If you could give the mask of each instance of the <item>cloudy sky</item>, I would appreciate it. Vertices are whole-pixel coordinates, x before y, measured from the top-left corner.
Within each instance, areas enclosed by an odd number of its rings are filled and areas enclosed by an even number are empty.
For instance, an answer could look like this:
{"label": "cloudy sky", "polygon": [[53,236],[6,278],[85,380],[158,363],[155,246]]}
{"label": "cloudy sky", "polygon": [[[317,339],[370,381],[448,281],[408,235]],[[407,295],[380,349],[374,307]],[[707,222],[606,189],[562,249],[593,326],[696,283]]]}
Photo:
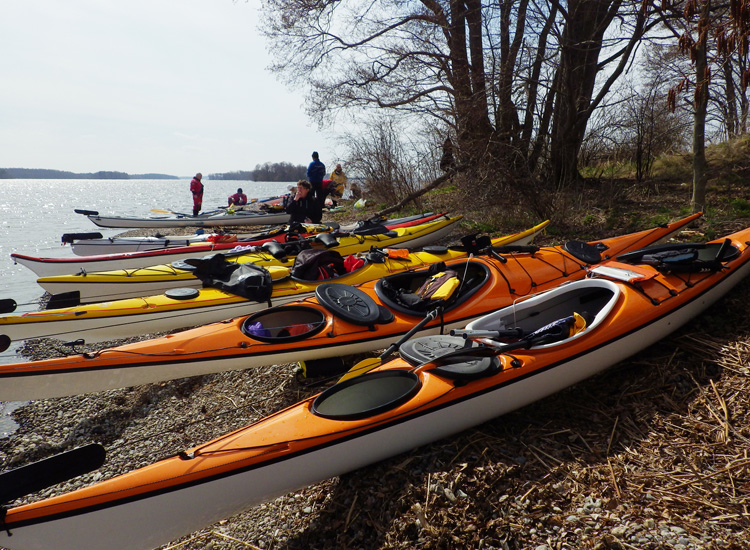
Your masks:
{"label": "cloudy sky", "polygon": [[311,150],[318,149],[327,165],[336,161],[335,142],[318,129],[303,112],[303,93],[291,91],[266,69],[271,61],[258,28],[257,0],[138,0],[116,1],[88,0],[3,0],[0,15],[0,167],[46,168],[80,172],[115,170],[133,174],[155,172],[183,176],[254,168],[257,163],[270,162],[309,163]]}

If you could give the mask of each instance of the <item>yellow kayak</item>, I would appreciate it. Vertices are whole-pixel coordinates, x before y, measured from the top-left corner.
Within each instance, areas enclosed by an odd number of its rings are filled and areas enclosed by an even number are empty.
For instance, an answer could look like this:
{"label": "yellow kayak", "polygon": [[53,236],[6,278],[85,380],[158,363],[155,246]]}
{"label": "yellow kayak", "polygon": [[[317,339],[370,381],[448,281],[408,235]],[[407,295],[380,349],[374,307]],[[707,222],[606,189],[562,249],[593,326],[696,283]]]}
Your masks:
{"label": "yellow kayak", "polygon": [[[95,342],[202,325],[252,313],[271,305],[280,305],[312,295],[320,284],[331,282],[330,278],[312,280],[303,278],[289,266],[266,266],[272,286],[268,296],[258,300],[216,288],[198,288],[204,283],[188,270],[180,274],[181,288],[171,289],[165,293],[141,298],[134,298],[0,317],[0,339],[6,343],[29,338],[52,337],[67,340],[82,339],[86,342]],[[409,252],[403,249],[377,249],[352,255],[346,261],[351,269],[335,277],[337,283],[356,285],[405,271],[421,268],[432,263],[466,257],[472,250],[472,246],[439,247],[433,246],[419,252]],[[525,231],[488,240],[486,246],[522,245],[530,243],[550,222],[546,221]],[[196,284],[190,289],[185,282]]]}
{"label": "yellow kayak", "polygon": [[[76,292],[79,304],[148,296],[164,292],[170,289],[184,287],[201,288],[200,282],[191,271],[175,267],[174,263],[140,268],[93,272],[83,272],[62,276],[41,277],[36,281],[52,295]],[[396,228],[384,234],[366,235],[346,235],[338,237],[335,249],[343,256],[366,251],[373,247],[384,248],[420,248],[448,236],[455,228],[462,216],[446,216],[437,220],[414,226]],[[230,262],[249,263],[261,266],[282,266],[291,268],[295,258],[292,254],[282,257],[266,250],[259,252],[225,253]],[[313,247],[324,247],[313,239]],[[287,243],[289,247],[296,243]]]}

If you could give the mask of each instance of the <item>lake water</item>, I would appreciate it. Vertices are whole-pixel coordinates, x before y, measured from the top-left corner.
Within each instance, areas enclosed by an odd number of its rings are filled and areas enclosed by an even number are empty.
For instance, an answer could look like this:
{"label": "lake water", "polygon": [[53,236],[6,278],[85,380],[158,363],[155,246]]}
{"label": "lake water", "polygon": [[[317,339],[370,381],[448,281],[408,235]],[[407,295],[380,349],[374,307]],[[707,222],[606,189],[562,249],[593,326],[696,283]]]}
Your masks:
{"label": "lake water", "polygon": [[[0,195],[0,299],[12,298],[19,304],[16,312],[37,311],[37,301],[45,292],[37,285],[35,274],[23,266],[14,264],[9,255],[14,252],[43,257],[73,257],[70,246],[61,246],[61,237],[64,233],[99,232],[107,238],[128,230],[98,228],[85,216],[74,213],[74,209],[95,210],[102,214],[145,217],[155,215],[150,209],[161,209],[192,213],[192,197],[189,191],[189,178],[176,180],[0,180],[2,191]],[[286,192],[288,183],[239,181],[214,181],[204,178],[203,209],[207,211],[226,204],[226,198],[241,186],[250,199],[279,195]],[[15,404],[0,404],[0,438],[13,427],[7,415]],[[15,345],[0,355],[0,360],[4,363],[20,361],[15,354]],[[153,231],[168,234],[170,229],[161,229]]]}

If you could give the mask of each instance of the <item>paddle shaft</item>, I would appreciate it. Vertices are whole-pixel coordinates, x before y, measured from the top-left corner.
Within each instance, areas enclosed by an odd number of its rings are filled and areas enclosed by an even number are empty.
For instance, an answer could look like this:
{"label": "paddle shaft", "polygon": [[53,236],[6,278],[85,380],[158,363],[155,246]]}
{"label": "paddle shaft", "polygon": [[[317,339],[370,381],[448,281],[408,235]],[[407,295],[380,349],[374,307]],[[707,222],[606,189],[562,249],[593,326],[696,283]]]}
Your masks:
{"label": "paddle shaft", "polygon": [[440,307],[432,310],[418,323],[414,326],[397,341],[389,346],[382,355],[376,358],[366,359],[356,364],[339,379],[338,383],[343,381],[366,373],[382,364],[384,360],[394,353],[406,341],[429,322],[435,319],[441,311]]}
{"label": "paddle shaft", "polygon": [[58,454],[50,457],[0,474],[0,503],[5,503],[99,468],[104,463],[106,451],[100,444],[90,444],[85,446]]}
{"label": "paddle shaft", "polygon": [[454,357],[475,356],[493,356],[501,354],[505,352],[523,348],[527,349],[535,345],[547,343],[554,341],[555,335],[545,334],[530,338],[522,339],[516,342],[504,344],[500,343],[492,344],[486,343],[476,347],[466,347],[452,351],[423,363],[415,368],[422,369],[428,366],[442,363],[446,360]]}

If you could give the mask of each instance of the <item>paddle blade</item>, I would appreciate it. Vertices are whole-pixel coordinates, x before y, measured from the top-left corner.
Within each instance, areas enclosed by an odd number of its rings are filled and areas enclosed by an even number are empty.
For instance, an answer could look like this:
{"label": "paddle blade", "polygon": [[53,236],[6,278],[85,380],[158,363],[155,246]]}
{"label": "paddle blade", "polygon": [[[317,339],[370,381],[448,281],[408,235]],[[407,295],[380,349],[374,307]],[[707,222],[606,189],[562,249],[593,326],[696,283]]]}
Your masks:
{"label": "paddle blade", "polygon": [[362,360],[355,365],[340,378],[337,383],[340,383],[348,379],[362,375],[379,366],[382,364],[382,360],[379,356],[375,358],[370,358]]}
{"label": "paddle blade", "polygon": [[46,310],[75,307],[80,305],[80,291],[76,290],[62,293],[52,294],[45,307]]}
{"label": "paddle blade", "polygon": [[153,208],[155,209],[150,209],[150,211],[156,213],[172,214],[175,213],[170,210],[160,209]]}
{"label": "paddle blade", "polygon": [[0,474],[0,503],[8,502],[99,468],[104,462],[106,453],[104,447],[98,444],[90,444],[83,447],[64,452],[28,465],[11,470]]}
{"label": "paddle blade", "polygon": [[16,310],[17,304],[15,300],[11,299],[0,299],[0,313],[10,313]]}
{"label": "paddle blade", "polygon": [[98,216],[99,212],[98,211],[79,209],[74,209],[74,212],[80,214],[88,216]]}
{"label": "paddle blade", "polygon": [[101,239],[104,237],[100,232],[87,232],[85,233],[66,233],[62,235],[61,240],[63,244],[72,244],[76,240]]}

